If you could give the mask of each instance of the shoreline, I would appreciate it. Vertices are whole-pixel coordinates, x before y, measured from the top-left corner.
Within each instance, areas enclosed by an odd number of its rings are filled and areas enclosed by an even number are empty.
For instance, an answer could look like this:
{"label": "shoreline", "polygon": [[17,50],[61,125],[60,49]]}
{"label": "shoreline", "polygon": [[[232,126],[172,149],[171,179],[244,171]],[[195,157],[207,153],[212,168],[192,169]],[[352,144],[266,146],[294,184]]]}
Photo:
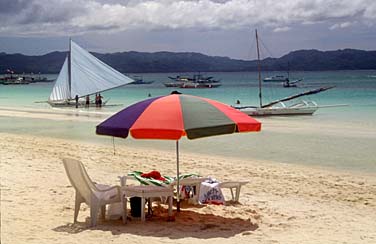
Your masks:
{"label": "shoreline", "polygon": [[[161,154],[167,156],[172,160],[176,160],[176,153],[175,144],[167,142],[170,146],[163,145],[159,147],[155,145],[161,143],[161,141],[154,140],[156,141],[149,140],[145,141],[145,144],[133,144],[141,141],[127,138],[128,139],[115,138],[115,147],[112,143],[111,137],[99,135],[95,136],[107,139],[107,143],[103,143],[103,141],[94,141],[54,137],[43,135],[20,134],[3,132],[0,131],[0,135],[7,137],[22,138],[20,137],[35,138],[40,140],[53,141],[60,141],[65,143],[63,144],[73,144],[90,146],[95,147],[103,147],[110,151],[112,155],[116,155],[120,151],[124,149],[129,150],[134,150],[139,153],[147,151],[156,154]],[[181,148],[180,156],[196,158],[204,158],[212,161],[216,161],[220,160],[234,162],[245,167],[249,166],[248,162],[256,163],[264,167],[279,167],[294,170],[308,172],[314,171],[318,173],[323,172],[347,176],[350,175],[356,177],[376,178],[376,171],[374,172],[362,170],[332,167],[333,166],[301,164],[287,162],[283,162],[275,160],[249,159],[246,160],[235,155],[216,155],[199,152],[193,152],[185,148]],[[122,143],[128,141],[126,140],[132,140],[132,143]],[[186,140],[186,144],[190,142]]]}
{"label": "shoreline", "polygon": [[[376,148],[376,122],[366,121],[361,124],[351,121],[333,121],[324,115],[318,114],[310,117],[276,117],[256,118],[263,123],[263,130],[258,133],[244,133],[204,138],[199,140],[189,140],[183,137],[181,141],[182,153],[196,153],[200,155],[216,155],[228,158],[235,158],[245,160],[255,160],[276,163],[285,163],[295,165],[323,168],[340,171],[352,171],[361,173],[376,172],[376,165],[374,161],[374,148]],[[0,106],[0,132],[31,135],[65,139],[72,139],[76,141],[91,142],[103,145],[113,144],[111,137],[95,135],[95,126],[115,112],[109,111],[92,111],[69,109],[53,109],[17,108]],[[166,140],[137,140],[130,138],[124,139],[115,138],[115,146],[124,145],[134,148],[140,148],[149,150],[156,149],[166,151],[174,150],[174,143]]]}

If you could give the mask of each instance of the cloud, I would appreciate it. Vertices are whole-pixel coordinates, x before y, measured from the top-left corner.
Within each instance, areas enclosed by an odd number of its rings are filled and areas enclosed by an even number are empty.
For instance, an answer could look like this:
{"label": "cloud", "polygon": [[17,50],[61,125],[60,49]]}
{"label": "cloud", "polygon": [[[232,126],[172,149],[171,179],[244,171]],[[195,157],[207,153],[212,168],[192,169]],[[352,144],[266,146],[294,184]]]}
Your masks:
{"label": "cloud", "polygon": [[339,29],[346,28],[351,26],[355,23],[349,22],[344,22],[342,23],[337,23],[333,25],[330,27],[329,28],[330,30]]}
{"label": "cloud", "polygon": [[364,16],[366,19],[368,24],[372,25],[375,24],[376,20],[376,4],[374,3],[372,4],[366,8],[364,12]]}
{"label": "cloud", "polygon": [[278,27],[274,29],[273,32],[285,32],[290,30],[292,28],[288,27]]}
{"label": "cloud", "polygon": [[[273,28],[274,33],[290,30],[292,25],[308,23],[328,23],[329,29],[344,28],[352,24],[346,24],[354,21],[371,26],[376,24],[376,0],[333,0],[329,1],[319,0],[287,0],[283,1],[261,0],[152,0],[59,0],[0,0],[0,19],[1,23],[0,30],[0,35],[21,36],[46,35],[53,36],[89,33],[113,32],[138,29],[148,30],[199,29],[204,30],[227,29],[236,29],[265,26]],[[8,8],[8,12],[3,10]]]}

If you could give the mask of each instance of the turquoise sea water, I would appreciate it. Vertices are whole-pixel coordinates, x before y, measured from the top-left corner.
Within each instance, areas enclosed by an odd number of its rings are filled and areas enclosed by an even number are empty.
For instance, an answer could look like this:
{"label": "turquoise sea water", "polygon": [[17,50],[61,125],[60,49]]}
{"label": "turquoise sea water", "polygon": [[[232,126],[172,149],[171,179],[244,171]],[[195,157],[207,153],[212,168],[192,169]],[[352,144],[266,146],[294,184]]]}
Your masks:
{"label": "turquoise sea water", "polygon": [[[299,88],[284,88],[278,83],[264,83],[263,90],[264,103],[300,92],[322,86],[332,85],[336,88],[303,99],[315,101],[320,105],[346,104],[350,106],[319,109],[313,116],[260,118],[264,128],[261,133],[221,136],[190,141],[182,139],[182,151],[241,158],[245,160],[261,160],[286,163],[305,164],[316,166],[332,167],[343,170],[352,170],[372,172],[376,172],[376,155],[374,151],[376,147],[376,70],[371,70],[361,71],[294,72],[292,78],[305,78]],[[36,102],[47,100],[52,88],[53,83],[38,83],[22,86],[4,86],[0,84],[0,132],[49,136],[109,144],[113,142],[108,138],[95,135],[95,125],[99,122],[93,121],[80,122],[76,120],[54,120],[29,117],[25,118],[5,116],[5,112],[1,108],[28,109],[36,110],[43,109],[52,110],[48,104]],[[258,105],[258,88],[257,73],[250,72],[238,73],[202,73],[221,80],[223,86],[213,89],[180,89],[181,92],[210,98],[232,105],[239,99],[243,105]],[[163,82],[168,81],[168,76],[184,75],[176,73],[159,73],[155,74],[142,74],[144,80],[154,80],[154,84],[146,85],[129,85],[102,93],[104,100],[110,98],[109,103],[123,105],[105,108],[101,108],[99,112],[109,115],[133,103],[147,98],[149,93],[153,96],[165,95],[176,89],[164,87]],[[138,141],[130,139],[123,140],[117,139],[117,143],[130,146],[149,147],[165,150],[174,150],[174,142],[164,141]],[[281,74],[280,72],[268,72],[267,76]],[[97,112],[96,108],[89,108],[90,111]],[[46,75],[55,79],[56,75]]]}

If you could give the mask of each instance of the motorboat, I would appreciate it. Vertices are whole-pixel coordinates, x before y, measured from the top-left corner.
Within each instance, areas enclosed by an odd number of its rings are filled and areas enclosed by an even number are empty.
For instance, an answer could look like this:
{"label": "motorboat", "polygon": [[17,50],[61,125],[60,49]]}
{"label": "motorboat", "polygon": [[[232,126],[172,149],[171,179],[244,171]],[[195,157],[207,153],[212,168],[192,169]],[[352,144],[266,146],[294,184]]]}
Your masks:
{"label": "motorboat", "polygon": [[200,74],[197,74],[192,77],[178,76],[174,77],[170,77],[168,78],[172,80],[172,82],[167,82],[163,84],[167,87],[190,88],[215,88],[221,86],[221,84],[219,80],[214,80],[213,77],[206,77]]}
{"label": "motorboat", "polygon": [[134,81],[128,84],[139,85],[147,84],[151,84],[155,81],[145,81],[142,76],[133,76]]}

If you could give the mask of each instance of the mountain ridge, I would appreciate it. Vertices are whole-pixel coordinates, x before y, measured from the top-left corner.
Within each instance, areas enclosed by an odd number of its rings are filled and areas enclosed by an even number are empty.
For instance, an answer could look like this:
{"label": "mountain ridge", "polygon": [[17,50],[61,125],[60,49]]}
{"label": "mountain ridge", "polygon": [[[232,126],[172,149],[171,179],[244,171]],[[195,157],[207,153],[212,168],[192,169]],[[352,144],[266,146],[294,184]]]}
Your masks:
{"label": "mountain ridge", "polygon": [[[92,54],[104,62],[121,72],[126,73],[176,72],[224,72],[257,71],[257,60],[242,60],[219,56],[211,56],[195,52],[171,52],[167,51],[149,52],[127,51],[128,52],[102,53],[92,52]],[[307,49],[293,51],[278,58],[266,58],[261,61],[262,70],[266,70],[270,71],[277,70],[313,71],[342,70],[376,69],[376,51],[370,51],[354,49],[343,49],[326,51],[322,51],[314,49]],[[0,52],[0,73],[5,73],[7,69],[12,69],[16,73],[39,73],[58,73],[68,52],[55,51],[42,55],[37,55],[29,56],[18,53],[14,54],[8,54],[4,52]]]}

